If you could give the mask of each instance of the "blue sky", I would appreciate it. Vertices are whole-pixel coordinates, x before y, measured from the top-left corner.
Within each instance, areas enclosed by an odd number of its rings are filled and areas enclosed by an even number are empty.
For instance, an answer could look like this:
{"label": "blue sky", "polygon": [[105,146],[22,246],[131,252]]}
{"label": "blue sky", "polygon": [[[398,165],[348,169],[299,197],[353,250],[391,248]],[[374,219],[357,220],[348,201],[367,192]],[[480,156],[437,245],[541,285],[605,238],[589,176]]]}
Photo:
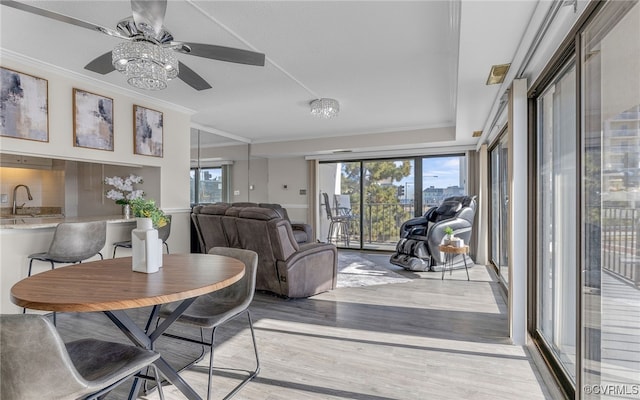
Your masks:
{"label": "blue sky", "polygon": [[[460,163],[461,157],[454,156],[452,157],[428,157],[423,159],[423,168],[422,175],[424,188],[432,186],[439,188],[444,188],[452,186],[460,186]],[[411,186],[413,183],[413,175],[412,175],[400,181],[401,184],[409,183]]]}

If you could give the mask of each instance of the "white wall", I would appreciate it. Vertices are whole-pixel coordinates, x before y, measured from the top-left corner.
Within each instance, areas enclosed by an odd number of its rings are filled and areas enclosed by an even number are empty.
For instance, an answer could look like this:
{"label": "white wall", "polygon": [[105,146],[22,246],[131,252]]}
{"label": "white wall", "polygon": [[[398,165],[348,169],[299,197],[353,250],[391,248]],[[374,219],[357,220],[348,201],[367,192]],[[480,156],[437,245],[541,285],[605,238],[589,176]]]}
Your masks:
{"label": "white wall", "polygon": [[[268,177],[269,181],[268,190],[268,202],[281,204],[286,208],[290,218],[292,221],[309,223],[312,221],[307,221],[307,212],[308,196],[311,191],[307,184],[308,172],[308,166],[306,160],[302,157],[295,157],[293,158],[279,158],[269,159],[268,168]],[[300,194],[300,190],[306,190],[306,194]]]}

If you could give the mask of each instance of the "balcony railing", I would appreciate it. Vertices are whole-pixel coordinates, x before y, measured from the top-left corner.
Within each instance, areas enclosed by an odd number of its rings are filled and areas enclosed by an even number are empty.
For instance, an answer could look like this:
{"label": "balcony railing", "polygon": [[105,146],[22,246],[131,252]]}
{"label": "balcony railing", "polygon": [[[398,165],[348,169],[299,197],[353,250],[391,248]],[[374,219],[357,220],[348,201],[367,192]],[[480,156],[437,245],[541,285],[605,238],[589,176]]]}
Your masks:
{"label": "balcony railing", "polygon": [[359,247],[361,236],[365,245],[370,245],[389,250],[393,250],[400,237],[400,228],[403,223],[414,216],[414,204],[387,203],[364,203],[364,225],[362,231],[360,228],[360,215],[358,205],[352,204],[352,217],[350,228],[350,233],[351,247]]}
{"label": "balcony railing", "polygon": [[602,247],[601,256],[602,258],[601,263],[603,268],[621,277],[634,283],[636,287],[640,287],[640,210],[635,208],[603,208],[601,214],[601,238]]}

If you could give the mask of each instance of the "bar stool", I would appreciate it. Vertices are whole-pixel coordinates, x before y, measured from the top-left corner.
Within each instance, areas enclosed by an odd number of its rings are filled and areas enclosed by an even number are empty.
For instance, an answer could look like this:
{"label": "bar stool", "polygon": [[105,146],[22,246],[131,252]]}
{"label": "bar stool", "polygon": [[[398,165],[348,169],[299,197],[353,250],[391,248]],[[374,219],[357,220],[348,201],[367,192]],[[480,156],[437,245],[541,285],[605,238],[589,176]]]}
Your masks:
{"label": "bar stool", "polygon": [[[30,259],[28,273],[31,277],[33,261],[37,260],[50,263],[53,270],[56,263],[79,263],[96,255],[103,259],[103,257],[100,251],[104,247],[106,240],[106,221],[95,221],[89,222],[61,223],[57,225],[53,239],[47,252],[34,253],[27,257]],[[23,309],[24,314],[27,309]]]}
{"label": "bar stool", "polygon": [[322,193],[327,217],[330,220],[329,231],[327,239],[328,243],[331,243],[331,239],[335,233],[337,235],[336,241],[343,237],[345,244],[349,248],[349,227],[351,220],[351,215],[346,209],[336,208],[335,216],[331,208],[328,195],[327,193]]}

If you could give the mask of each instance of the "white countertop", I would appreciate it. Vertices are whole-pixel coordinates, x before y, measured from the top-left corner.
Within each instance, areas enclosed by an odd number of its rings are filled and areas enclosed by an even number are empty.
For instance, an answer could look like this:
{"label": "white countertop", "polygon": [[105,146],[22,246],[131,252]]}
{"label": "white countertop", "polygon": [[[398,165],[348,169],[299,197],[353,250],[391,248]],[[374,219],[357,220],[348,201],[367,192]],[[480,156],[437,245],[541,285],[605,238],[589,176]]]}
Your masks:
{"label": "white countertop", "polygon": [[126,219],[121,215],[112,215],[108,216],[75,217],[33,217],[29,216],[10,218],[0,218],[0,229],[22,230],[29,229],[51,228],[56,226],[62,222],[79,222],[102,221],[107,221],[107,223],[135,223],[137,219],[133,218]]}

